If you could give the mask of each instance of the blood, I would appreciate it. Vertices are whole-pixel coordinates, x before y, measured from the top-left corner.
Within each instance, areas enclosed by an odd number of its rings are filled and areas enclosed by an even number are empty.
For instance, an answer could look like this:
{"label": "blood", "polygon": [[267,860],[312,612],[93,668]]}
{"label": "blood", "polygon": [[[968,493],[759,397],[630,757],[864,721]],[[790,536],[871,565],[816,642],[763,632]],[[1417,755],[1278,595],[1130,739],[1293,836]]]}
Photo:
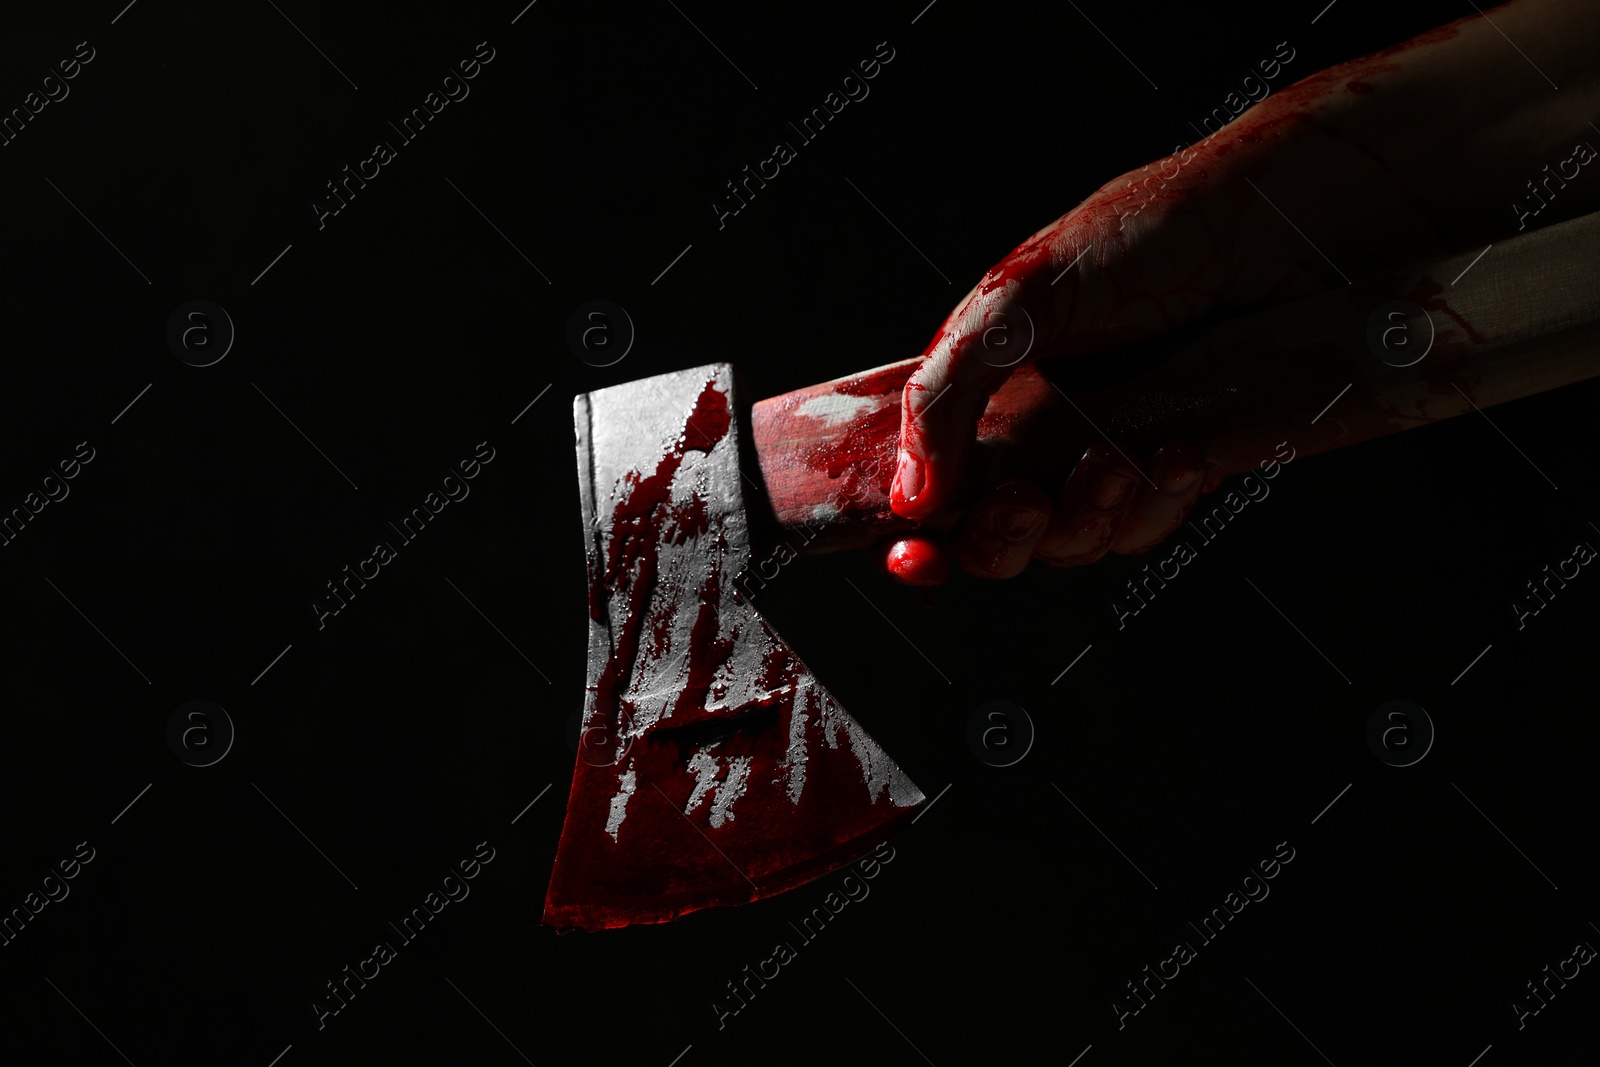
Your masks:
{"label": "blood", "polygon": [[[881,405],[869,412],[852,420],[847,429],[813,448],[806,458],[810,469],[825,472],[831,479],[847,475],[854,479],[870,461],[877,460],[888,468],[881,481],[887,485],[887,473],[893,469],[895,443],[901,418],[899,405],[891,403]],[[846,495],[853,495],[858,486],[847,484],[842,488]]]}
{"label": "blood", "polygon": [[[879,508],[886,497],[894,471],[901,419],[899,399],[904,388],[921,388],[907,383],[910,368],[891,366],[870,372],[827,387],[832,395],[885,399],[843,425],[831,428],[827,436],[805,452],[802,460],[808,468],[839,481],[831,502],[842,514],[854,514]],[[807,393],[804,399],[809,400],[821,393]]]}
{"label": "blood", "polygon": [[[579,760],[545,907],[546,923],[595,929],[667,921],[698,908],[742,903],[789,889],[856,857],[914,812],[893,802],[886,785],[869,794],[865,784],[883,773],[887,758],[840,739],[850,720],[812,679],[801,661],[758,614],[724,602],[721,573],[747,562],[748,547],[705,491],[684,492],[682,468],[689,452],[709,452],[729,436],[729,400],[713,379],[704,387],[680,434],[649,471],[632,470],[617,481],[602,562],[598,544],[589,555],[590,614],[608,630],[609,657],[592,684],[592,712],[611,737],[634,741],[618,762],[601,766]],[[743,784],[718,827],[710,824],[709,808],[743,767]],[[714,791],[688,812],[709,755],[716,769]],[[605,829],[614,798],[626,796],[616,840]],[[730,687],[748,694],[744,703],[722,702]],[[737,646],[748,659],[742,668],[732,660]],[[805,784],[793,798],[786,777]],[[623,773],[634,786],[625,796]]]}
{"label": "blood", "polygon": [[684,714],[706,708],[708,694],[715,674],[726,662],[734,650],[738,635],[737,627],[725,638],[719,638],[719,608],[721,597],[719,568],[713,566],[699,592],[698,611],[688,641],[687,676],[667,718],[681,718]]}
{"label": "blood", "polygon": [[669,544],[681,545],[690,539],[697,538],[706,533],[709,526],[710,517],[706,498],[697,495],[673,514],[671,527],[666,531]]}
{"label": "blood", "polygon": [[907,537],[895,541],[888,550],[885,562],[890,574],[903,583],[915,586],[934,586],[942,583],[948,578],[950,566],[947,554],[938,544],[930,539],[921,537]]}
{"label": "blood", "polygon": [[1329,95],[1339,87],[1353,95],[1367,95],[1377,90],[1371,81],[1378,76],[1403,70],[1403,64],[1394,60],[1415,50],[1454,39],[1474,14],[1420,34],[1408,40],[1357,59],[1316,72],[1287,87],[1277,95],[1278,102],[1274,107],[1253,109],[1215,136],[1235,130],[1242,140],[1254,143],[1312,119],[1322,110],[1337,103],[1337,98]]}
{"label": "blood", "polygon": [[[622,736],[633,707],[620,697],[638,657],[647,615],[651,633],[646,655],[653,660],[665,650],[677,608],[675,599],[654,597],[663,533],[670,528],[678,544],[704,533],[709,519],[706,500],[697,494],[685,504],[670,505],[672,482],[689,450],[707,453],[725,436],[731,423],[727,397],[711,380],[706,383],[674,444],[665,452],[649,476],[630,470],[619,483],[620,498],[613,509],[604,569],[591,553],[589,598],[591,618],[606,622],[608,603],[613,596],[625,597],[626,608],[605,667],[595,684],[596,706],[614,718],[607,724],[612,736]],[[714,608],[718,595],[716,567],[711,569],[707,587],[700,590],[703,613],[708,599]]]}
{"label": "blood", "polygon": [[[1467,16],[1453,22],[1422,33],[1406,41],[1371,54],[1368,59],[1386,58],[1405,53],[1419,47],[1438,43],[1452,39],[1458,35],[1462,26],[1474,17]],[[1502,4],[1490,10],[1495,10],[1506,5]]]}
{"label": "blood", "polygon": [[1467,335],[1474,344],[1485,344],[1486,338],[1472,327],[1459,313],[1450,307],[1440,295],[1445,290],[1443,286],[1425,274],[1407,295],[1408,299],[1431,312],[1436,311],[1441,312],[1451,318]]}
{"label": "blood", "polygon": [[[611,655],[594,685],[593,704],[622,736],[635,708],[622,696],[636,669],[681,661],[681,675],[650,679],[677,688],[658,738],[645,731],[626,759],[637,781],[617,843],[601,830],[607,805],[620,794],[621,767],[577,766],[566,828],[546,904],[546,919],[593,928],[662,921],[710,904],[742,902],[804,882],[884,830],[900,813],[884,791],[864,794],[862,757],[839,738],[844,714],[813,684],[798,659],[758,616],[723,636],[720,573],[725,541],[707,538],[716,521],[701,493],[674,505],[671,487],[688,451],[708,451],[726,436],[730,423],[727,396],[708,381],[680,435],[651,473],[631,472],[621,480],[603,562],[590,550],[590,612],[597,621],[613,620]],[[1085,269],[1116,260],[1124,241],[1121,224],[1128,215],[1171,207],[1209,177],[1219,155],[1239,145],[1276,141],[1338,103],[1338,94],[1366,95],[1374,78],[1401,68],[1394,57],[1457,35],[1459,22],[1354,63],[1316,74],[1282,91],[1277,103],[1249,112],[1177,163],[1187,180],[1176,183],[1171,157],[1142,174],[1097,192],[1063,224],[1031,237],[986,274],[975,291],[983,296],[999,291],[1033,310],[1041,341],[1070,319],[1070,311],[1051,321],[1055,302],[1042,297],[1051,279],[1093,241]],[[839,481],[843,500],[881,490],[894,473],[894,446],[908,398],[874,407],[807,457],[807,466]],[[684,815],[696,783],[684,770],[688,741],[672,739],[672,729],[744,714],[751,725],[694,752],[748,767],[747,792],[738,802],[738,818],[712,830],[719,846],[701,828],[703,809]],[[760,712],[777,709],[770,721],[750,715],[751,707],[711,708],[707,692],[732,655],[736,640],[762,643]],[[661,548],[705,543],[714,555],[700,581],[658,594]],[[941,557],[929,541],[909,538],[889,554],[889,567],[901,580],[923,581],[935,575]],[[879,371],[838,386],[840,396],[877,397],[920,389],[889,380],[904,371]],[[798,733],[806,783],[796,803],[783,788],[786,750],[773,740]],[[1412,299],[1451,318],[1473,342],[1483,338],[1442,299],[1442,287],[1425,278]],[[696,611],[682,649],[671,648],[680,609]],[[938,350],[954,320],[946,320],[924,352]],[[905,448],[923,449],[914,425],[906,435]]]}
{"label": "blood", "polygon": [[[1100,189],[1071,213],[1071,231],[1080,235],[1092,232],[1096,236],[1087,242],[1081,236],[1069,244],[1063,227],[1053,226],[1022,243],[986,273],[976,289],[983,295],[1017,282],[1026,288],[1044,288],[1055,279],[1038,276],[1074,262],[1087,243],[1093,243],[1096,256],[1102,258],[1107,240],[1120,245],[1120,231],[1105,224],[1121,221],[1126,213],[1171,206],[1187,194],[1174,180],[1186,170],[1202,181],[1207,174],[1206,159],[1188,147],[1118,180],[1119,186]],[[1329,94],[1341,85],[1348,94],[1364,95],[1377,91],[1369,79],[1403,69],[1394,59],[1418,48],[1453,39],[1472,15],[1373,54],[1311,74],[1274,95],[1272,105],[1249,109],[1234,122],[1209,135],[1202,134],[1202,145],[1222,156],[1238,143],[1259,144],[1278,137],[1337,103]],[[945,335],[948,322],[938,331],[924,353],[933,351]]]}
{"label": "blood", "polygon": [[[1460,334],[1446,327],[1437,332],[1434,345],[1419,368],[1432,393],[1454,402],[1456,397],[1464,395],[1471,403],[1478,403],[1475,393],[1476,377],[1464,370],[1461,365],[1467,358],[1467,345],[1462,342]],[[1441,297],[1445,287],[1425,274],[1407,294],[1406,298],[1430,313],[1439,312],[1449,317],[1473,344],[1483,344],[1487,340]],[[1419,414],[1424,414],[1430,406],[1427,401],[1419,398],[1413,403]]]}
{"label": "blood", "polygon": [[[1016,283],[1026,288],[1047,288],[1055,277],[1039,277],[1071,265],[1090,244],[1093,258],[1105,259],[1105,244],[1121,244],[1120,228],[1110,225],[1149,209],[1173,206],[1187,196],[1187,183],[1180,185],[1175,179],[1184,172],[1203,182],[1208,173],[1207,158],[1190,145],[1096,192],[1070,213],[1071,227],[1052,226],[1022,243],[986,273],[976,289],[983,295]],[[1403,69],[1393,58],[1417,48],[1455,38],[1466,18],[1371,55],[1312,74],[1275,94],[1270,105],[1252,108],[1235,121],[1208,136],[1200,132],[1202,146],[1222,156],[1238,142],[1260,145],[1313,118],[1322,110],[1337,103],[1328,94],[1342,83],[1346,92],[1360,95],[1376,91],[1368,79]],[[924,352],[934,351],[946,333],[947,321]]]}
{"label": "blood", "polygon": [[[1125,246],[1126,222],[1142,213],[1180,209],[1196,188],[1210,184],[1221,160],[1244,145],[1259,146],[1283,140],[1296,130],[1349,103],[1350,98],[1375,93],[1375,79],[1402,70],[1411,52],[1455,38],[1469,19],[1463,18],[1371,55],[1315,73],[1287,87],[1210,135],[1195,130],[1201,141],[1098,190],[1059,221],[1020,244],[982,277],[970,298],[943,322],[924,350],[924,357],[953,347],[958,355],[978,341],[983,329],[963,325],[964,336],[949,336],[972,302],[999,292],[1007,305],[1025,306],[1034,320],[1037,352],[1057,351],[1069,342],[1079,354],[1089,354],[1117,343],[1117,336],[1073,321],[1075,286],[1062,287],[1068,307],[1051,290],[1058,276],[1076,262],[1081,270],[1118,263]],[[1195,316],[1211,307],[1211,291],[1179,279],[1167,293],[1130,295],[1179,307]],[[921,461],[924,494],[944,473],[939,466],[928,464],[925,430],[906,418],[898,446]],[[1116,272],[1101,275],[1112,307],[1126,302]],[[910,502],[895,484],[890,500],[895,511],[904,514]]]}
{"label": "blood", "polygon": [[832,387],[831,391],[837,394],[859,397],[871,397],[887,395],[899,392],[906,380],[906,370],[897,366],[891,365],[846,380]]}

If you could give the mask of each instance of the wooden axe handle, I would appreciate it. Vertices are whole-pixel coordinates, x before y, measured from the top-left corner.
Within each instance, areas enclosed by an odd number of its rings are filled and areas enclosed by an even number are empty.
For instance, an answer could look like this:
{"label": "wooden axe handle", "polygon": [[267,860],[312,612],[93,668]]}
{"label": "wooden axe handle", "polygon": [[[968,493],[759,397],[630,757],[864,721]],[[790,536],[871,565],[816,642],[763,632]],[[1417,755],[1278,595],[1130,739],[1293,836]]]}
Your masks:
{"label": "wooden axe handle", "polygon": [[[956,500],[920,528],[936,532],[952,525],[975,493],[1004,476],[1026,476],[1051,491],[1058,488],[1088,445],[1109,438],[1137,462],[1167,439],[1193,440],[1226,475],[1252,470],[1285,441],[1301,456],[1324,452],[1600,375],[1600,212],[1496,243],[1484,253],[1465,254],[1419,269],[1402,270],[1108,355],[1021,365],[990,402],[978,426],[979,447]],[[752,409],[752,438],[773,517],[788,544],[811,551],[866,546],[914,525],[889,511],[888,492],[895,468],[903,385],[921,360],[912,359],[760,401]]]}

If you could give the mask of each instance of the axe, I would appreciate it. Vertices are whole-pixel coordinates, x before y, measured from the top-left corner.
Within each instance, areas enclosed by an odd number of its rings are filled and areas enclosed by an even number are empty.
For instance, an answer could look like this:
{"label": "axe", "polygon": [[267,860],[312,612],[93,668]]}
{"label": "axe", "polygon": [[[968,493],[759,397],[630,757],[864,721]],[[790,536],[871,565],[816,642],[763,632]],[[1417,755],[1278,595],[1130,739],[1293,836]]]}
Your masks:
{"label": "axe", "polygon": [[[673,920],[697,909],[746,903],[793,888],[857,857],[904,826],[926,797],[761,616],[753,600],[794,552],[863,547],[913,527],[889,509],[904,384],[921,360],[911,359],[761,401],[750,411],[747,440],[730,365],[712,364],[580,394],[573,403],[589,586],[588,674],[579,753],[543,916],[547,925],[590,930]],[[1105,438],[1138,455],[1173,437],[1195,441],[1226,476],[1252,470],[1287,439],[1301,456],[1326,451],[1600,375],[1600,217],[1598,213],[1494,244],[1487,252],[1393,273],[1105,356],[1020,366],[984,410],[963,493],[919,529],[948,530],[978,489],[1002,476],[1029,476],[1048,488],[1059,485],[1087,446]],[[781,546],[755,563],[756,537]]]}

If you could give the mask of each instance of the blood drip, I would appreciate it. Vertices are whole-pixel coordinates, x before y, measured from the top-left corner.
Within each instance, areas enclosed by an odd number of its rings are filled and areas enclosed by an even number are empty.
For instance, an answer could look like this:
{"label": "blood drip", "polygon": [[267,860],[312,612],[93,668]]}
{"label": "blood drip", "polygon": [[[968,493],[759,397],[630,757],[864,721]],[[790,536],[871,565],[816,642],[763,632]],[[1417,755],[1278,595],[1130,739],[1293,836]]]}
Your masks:
{"label": "blood drip", "polygon": [[908,537],[893,542],[886,556],[886,565],[890,573],[902,583],[915,586],[934,586],[942,583],[948,578],[950,566],[947,554],[939,545],[930,539],[919,537]]}
{"label": "blood drip", "polygon": [[[724,602],[721,575],[747,562],[748,549],[706,487],[682,476],[688,452],[709,453],[730,435],[729,399],[713,377],[704,387],[680,434],[650,469],[630,471],[616,482],[603,553],[594,545],[589,561],[591,615],[609,631],[609,654],[592,686],[593,716],[622,751],[615,764],[578,761],[544,915],[551,926],[595,929],[669,920],[699,908],[742,903],[792,888],[864,852],[909,817],[922,795],[813,678],[780,637],[753,610]],[[710,813],[725,786],[740,782],[715,823]],[[741,704],[723,700],[731,687],[751,695]]]}

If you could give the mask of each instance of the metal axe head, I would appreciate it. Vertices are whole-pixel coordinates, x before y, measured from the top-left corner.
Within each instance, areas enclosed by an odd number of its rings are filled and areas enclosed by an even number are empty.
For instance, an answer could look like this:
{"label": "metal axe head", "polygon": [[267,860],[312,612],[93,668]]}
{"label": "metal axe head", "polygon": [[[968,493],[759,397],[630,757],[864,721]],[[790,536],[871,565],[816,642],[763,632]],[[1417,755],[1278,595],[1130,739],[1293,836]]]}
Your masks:
{"label": "metal axe head", "polygon": [[885,837],[925,799],[923,794],[825,689],[768,623],[736,594],[733,580],[750,559],[730,365],[716,364],[607,388],[575,398],[578,461],[589,583],[588,678],[578,759],[544,912],[546,925],[595,929],[667,921],[705,907],[744,903],[786,891],[855,858]]}

